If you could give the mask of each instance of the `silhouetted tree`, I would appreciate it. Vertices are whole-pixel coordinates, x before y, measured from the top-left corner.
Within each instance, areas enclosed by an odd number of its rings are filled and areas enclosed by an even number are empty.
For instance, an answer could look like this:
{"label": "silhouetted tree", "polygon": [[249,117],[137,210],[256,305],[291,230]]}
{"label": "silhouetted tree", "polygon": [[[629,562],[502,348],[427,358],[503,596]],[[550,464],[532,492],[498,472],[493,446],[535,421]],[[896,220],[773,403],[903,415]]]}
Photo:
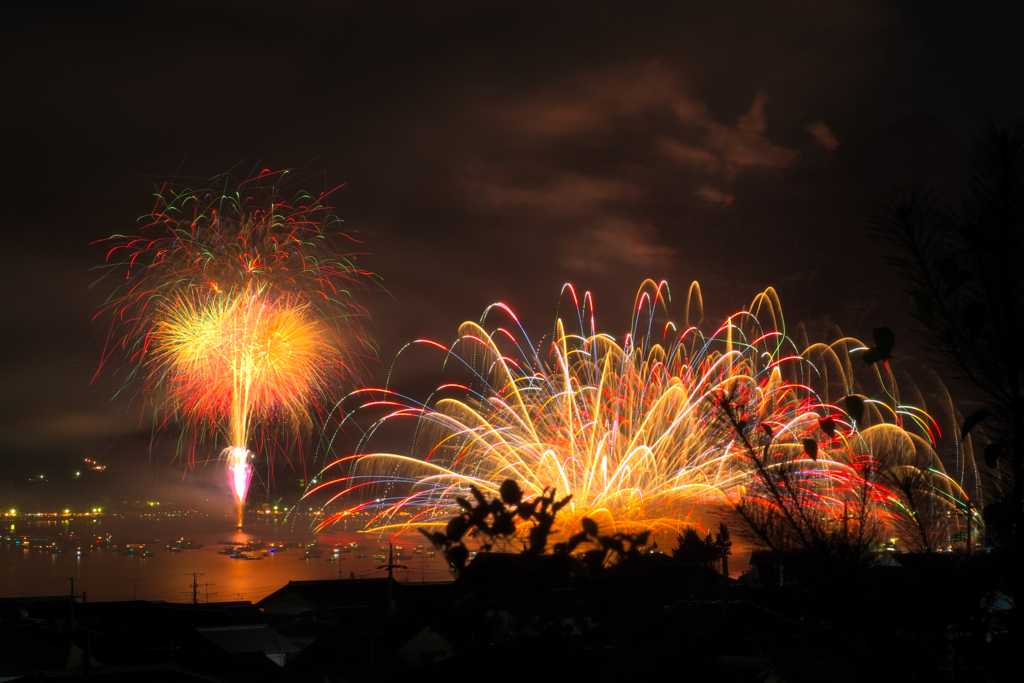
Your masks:
{"label": "silhouetted tree", "polygon": [[583,561],[592,576],[596,576],[602,569],[612,564],[622,564],[631,562],[639,557],[642,549],[648,542],[650,535],[649,531],[642,532],[636,536],[619,532],[609,535],[600,535],[596,521],[585,517],[581,521],[581,531],[569,538],[566,542],[554,545],[554,553],[570,554],[583,544],[594,546],[583,553]]}
{"label": "silhouetted tree", "polygon": [[728,577],[729,575],[728,558],[731,554],[732,540],[727,525],[723,522],[719,524],[719,530],[715,537],[715,546],[722,563],[722,572],[723,576]]}
{"label": "silhouetted tree", "polygon": [[1006,129],[988,123],[975,144],[966,191],[958,205],[942,205],[920,189],[884,198],[870,215],[870,228],[876,237],[895,248],[890,262],[905,281],[926,341],[948,363],[947,369],[981,406],[964,420],[961,438],[979,424],[986,438],[985,463],[996,472],[994,490],[996,501],[986,512],[989,539],[1010,554],[1015,594],[1019,603],[1024,561],[1024,373],[1024,358],[1019,347],[1024,334],[1024,124],[1019,122]]}
{"label": "silhouetted tree", "polygon": [[732,541],[728,528],[725,523],[720,523],[718,532],[714,537],[709,533],[703,537],[692,527],[685,529],[683,533],[677,536],[677,545],[672,551],[673,557],[685,563],[709,567],[720,561],[723,575],[728,577],[728,558],[731,554]]}
{"label": "silhouetted tree", "polygon": [[685,563],[708,567],[715,563],[720,557],[718,549],[710,533],[703,537],[692,527],[688,527],[677,538],[677,547],[672,550],[673,557]]}
{"label": "silhouetted tree", "polygon": [[724,440],[736,438],[743,450],[750,470],[750,483],[742,496],[727,511],[741,526],[742,532],[757,544],[780,553],[795,552],[857,564],[881,539],[881,526],[872,513],[870,481],[876,474],[865,464],[850,485],[842,515],[823,516],[814,490],[805,483],[806,462],[799,459],[805,455],[812,461],[817,457],[817,443],[810,439],[804,439],[802,453],[795,455],[792,448],[777,446],[772,428],[765,423],[751,424],[744,397],[737,394],[727,394],[717,397],[715,414]]}
{"label": "silhouetted tree", "polygon": [[948,520],[940,509],[931,503],[935,494],[933,484],[922,468],[904,466],[900,459],[889,454],[880,454],[877,460],[883,464],[878,473],[878,481],[897,496],[907,514],[895,518],[895,534],[902,538],[908,549],[914,552],[928,553],[936,551],[943,539],[947,538]]}
{"label": "silhouetted tree", "polygon": [[552,531],[557,512],[571,500],[571,494],[556,502],[554,489],[546,490],[531,501],[524,501],[522,491],[514,480],[505,480],[500,487],[498,499],[488,500],[479,489],[471,485],[470,490],[476,504],[463,497],[456,498],[463,512],[449,520],[444,532],[430,532],[424,529],[420,530],[442,553],[456,574],[463,569],[469,557],[469,551],[464,542],[464,537],[483,538],[479,550],[489,552],[497,542],[509,546],[517,531],[515,520],[518,516],[523,522],[532,522],[523,551],[526,555],[540,555],[545,551],[548,538]]}
{"label": "silhouetted tree", "polygon": [[[557,513],[572,499],[571,494],[557,501],[554,489],[546,490],[531,501],[524,501],[521,489],[514,480],[504,480],[499,489],[499,497],[490,500],[475,486],[470,486],[473,501],[463,497],[455,498],[463,511],[448,522],[444,532],[431,532],[424,529],[419,529],[443,555],[456,574],[465,568],[470,552],[465,543],[466,537],[482,539],[479,551],[490,552],[497,544],[507,549],[512,548],[514,539],[522,539],[523,529],[516,526],[516,518],[531,525],[526,529],[521,555],[536,556],[543,554],[547,548],[549,538],[553,532]],[[554,545],[551,552],[568,556],[582,546],[589,547],[582,555],[584,563],[593,576],[610,564],[621,564],[636,559],[649,539],[651,533],[645,532],[635,535],[620,533],[600,535],[597,522],[584,517],[581,521],[582,530],[565,541]]]}

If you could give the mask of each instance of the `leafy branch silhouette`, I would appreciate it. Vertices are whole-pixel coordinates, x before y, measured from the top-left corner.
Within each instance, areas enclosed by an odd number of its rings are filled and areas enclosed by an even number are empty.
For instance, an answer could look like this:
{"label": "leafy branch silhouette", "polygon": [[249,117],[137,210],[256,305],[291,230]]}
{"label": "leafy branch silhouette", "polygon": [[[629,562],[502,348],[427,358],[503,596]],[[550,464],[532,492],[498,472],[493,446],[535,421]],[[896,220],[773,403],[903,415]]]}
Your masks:
{"label": "leafy branch silhouette", "polygon": [[[528,523],[529,527],[522,542],[522,555],[537,556],[544,554],[548,547],[548,540],[553,532],[557,514],[573,499],[571,494],[557,499],[555,488],[548,488],[532,500],[526,501],[519,486],[514,480],[504,480],[499,489],[499,496],[490,500],[474,485],[469,487],[472,498],[456,497],[462,512],[449,520],[444,531],[419,530],[442,554],[457,574],[465,568],[470,556],[466,539],[481,539],[479,550],[487,553],[498,547],[510,548],[521,533],[521,527]],[[591,574],[595,575],[609,565],[632,561],[638,557],[650,538],[650,531],[645,531],[635,535],[624,533],[601,535],[597,523],[590,518],[582,518],[581,531],[552,547],[552,552],[557,555],[572,555],[583,545],[593,546],[582,553],[582,561]]]}

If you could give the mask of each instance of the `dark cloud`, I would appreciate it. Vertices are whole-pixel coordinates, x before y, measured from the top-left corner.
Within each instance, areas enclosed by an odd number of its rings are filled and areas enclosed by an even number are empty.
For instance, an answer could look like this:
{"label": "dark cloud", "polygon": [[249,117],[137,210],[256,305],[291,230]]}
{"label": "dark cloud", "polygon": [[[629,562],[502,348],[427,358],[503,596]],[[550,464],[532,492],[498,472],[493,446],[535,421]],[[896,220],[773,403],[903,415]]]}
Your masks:
{"label": "dark cloud", "polygon": [[821,145],[829,151],[833,151],[839,146],[840,142],[825,123],[820,120],[808,125],[808,130]]}

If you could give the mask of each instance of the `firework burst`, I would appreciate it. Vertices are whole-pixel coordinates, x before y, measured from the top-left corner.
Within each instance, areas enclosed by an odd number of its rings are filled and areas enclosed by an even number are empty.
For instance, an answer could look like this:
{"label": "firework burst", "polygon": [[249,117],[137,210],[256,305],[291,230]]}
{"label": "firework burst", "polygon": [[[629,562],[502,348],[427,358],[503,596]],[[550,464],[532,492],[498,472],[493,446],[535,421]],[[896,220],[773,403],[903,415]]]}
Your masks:
{"label": "firework burst", "polygon": [[[717,410],[725,396],[736,403],[746,425],[764,425],[772,434],[773,459],[795,465],[804,491],[821,512],[839,516],[864,482],[870,487],[874,518],[889,520],[917,513],[901,510],[895,493],[871,476],[869,463],[902,452],[900,464],[918,473],[931,501],[948,510],[963,494],[934,454],[935,420],[922,411],[899,403],[890,370],[850,360],[864,346],[851,338],[801,348],[787,335],[777,296],[769,290],[711,334],[701,332],[701,293],[695,282],[688,293],[683,324],[678,327],[667,319],[668,287],[648,281],[638,293],[631,329],[622,342],[597,332],[589,293],[580,301],[570,286],[579,333],[567,333],[565,320],[558,319],[550,343],[535,348],[510,310],[499,304],[488,309],[480,323],[463,323],[456,344],[446,348],[446,363],[461,366],[469,381],[448,383],[426,402],[416,403],[386,389],[362,391],[365,410],[385,405],[394,408],[370,428],[359,453],[330,464],[315,491],[334,493],[328,504],[343,503],[341,511],[330,510],[321,528],[364,508],[377,512],[367,528],[386,532],[444,524],[456,511],[455,499],[473,485],[495,496],[503,480],[515,479],[529,496],[553,489],[573,497],[560,516],[562,534],[569,534],[585,516],[615,530],[678,530],[697,523],[703,505],[727,506],[758,491],[758,477],[742,444],[724,432]],[[410,455],[369,452],[370,438],[399,419],[415,421],[415,437]],[[858,389],[881,392],[883,399],[869,399],[858,423],[836,405]],[[495,311],[507,315],[512,325],[486,327]],[[925,445],[915,458],[893,443]],[[820,446],[812,460],[805,452],[808,439]],[[961,478],[974,465],[962,459]]]}
{"label": "firework burst", "polygon": [[[334,388],[359,381],[361,360],[375,351],[362,326],[368,315],[357,299],[372,275],[355,267],[354,254],[342,254],[332,245],[341,223],[331,216],[326,194],[316,197],[300,193],[293,201],[285,201],[279,187],[287,173],[265,173],[236,185],[224,177],[222,190],[159,192],[155,208],[138,234],[112,236],[103,280],[119,282],[102,313],[113,318],[102,360],[125,359],[125,381],[141,379],[163,409],[164,418],[181,421],[195,439],[215,432],[228,442],[222,452],[240,513],[253,471],[250,442],[263,443],[269,465],[275,448],[289,455],[304,427],[311,425],[310,411],[332,403]],[[187,458],[194,463],[194,447]]]}

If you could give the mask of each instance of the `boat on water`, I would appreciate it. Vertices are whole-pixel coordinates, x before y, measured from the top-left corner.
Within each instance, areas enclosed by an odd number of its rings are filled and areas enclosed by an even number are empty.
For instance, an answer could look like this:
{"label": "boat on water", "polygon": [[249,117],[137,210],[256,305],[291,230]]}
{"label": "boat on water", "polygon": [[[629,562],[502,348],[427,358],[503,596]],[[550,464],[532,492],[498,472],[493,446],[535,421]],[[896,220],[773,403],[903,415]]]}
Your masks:
{"label": "boat on water", "polygon": [[336,544],[333,548],[334,553],[350,553],[365,549],[365,547],[353,542],[346,544]]}
{"label": "boat on water", "polygon": [[235,554],[231,555],[232,559],[253,560],[261,560],[265,557],[255,554],[257,553],[249,551],[247,552],[236,552]]}
{"label": "boat on water", "polygon": [[183,536],[181,539],[173,540],[166,545],[166,549],[171,552],[180,552],[183,550],[199,549],[203,547],[203,544],[193,539],[185,539]]}

